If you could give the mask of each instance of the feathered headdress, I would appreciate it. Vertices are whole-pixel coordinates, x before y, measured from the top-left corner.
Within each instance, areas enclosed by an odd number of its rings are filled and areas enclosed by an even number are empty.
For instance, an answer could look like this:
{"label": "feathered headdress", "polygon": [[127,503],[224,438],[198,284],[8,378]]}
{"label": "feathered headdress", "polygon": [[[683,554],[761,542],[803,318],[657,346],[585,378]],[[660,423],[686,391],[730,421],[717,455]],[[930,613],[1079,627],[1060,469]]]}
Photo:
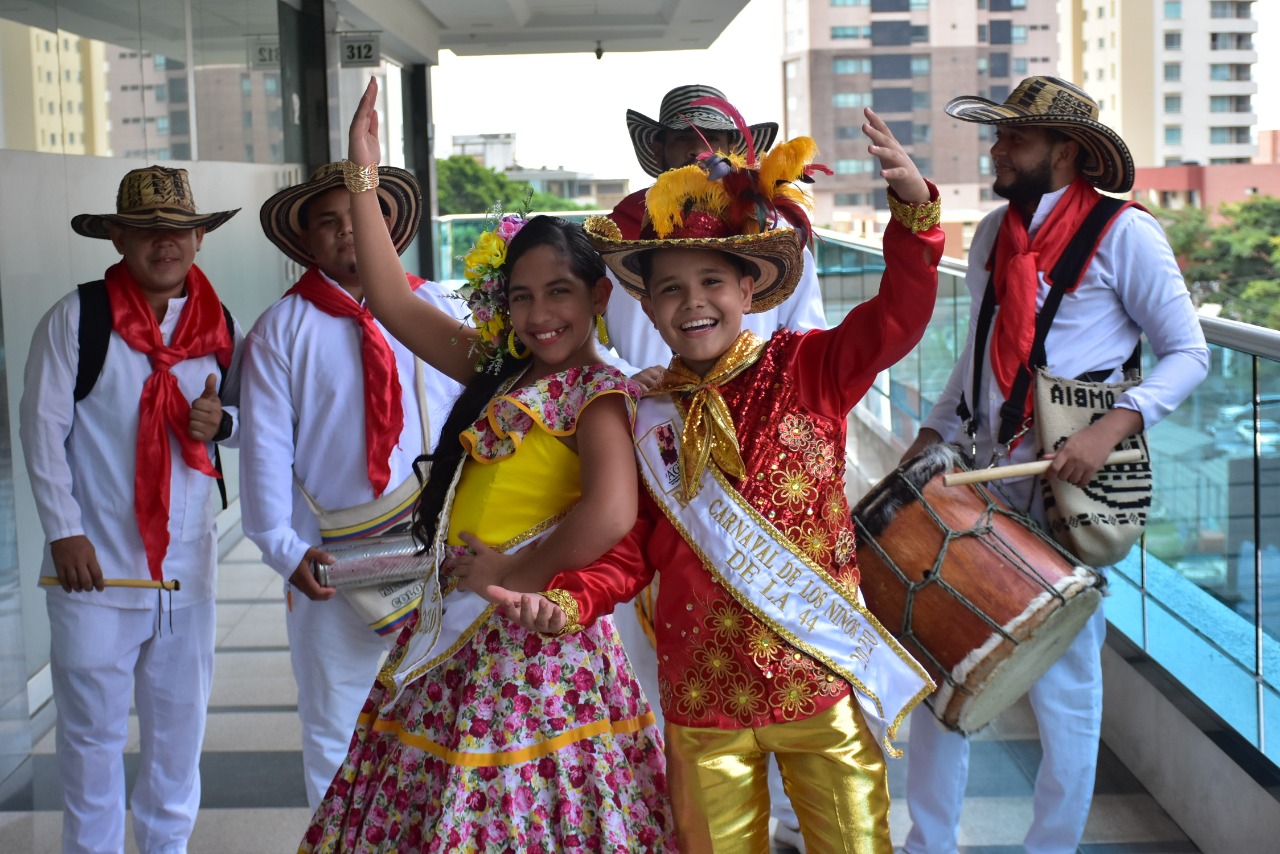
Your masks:
{"label": "feathered headdress", "polygon": [[721,98],[705,97],[693,101],[691,106],[708,106],[729,116],[745,139],[745,154],[703,153],[697,163],[663,173],[646,195],[646,215],[640,241],[623,241],[617,225],[605,217],[590,217],[584,225],[595,246],[627,290],[637,297],[646,295],[638,264],[639,253],[658,248],[704,248],[727,252],[743,259],[756,281],[751,312],[764,311],[781,303],[794,290],[802,272],[803,248],[811,238],[808,196],[796,185],[813,182],[815,172],[833,174],[827,167],[813,162],[818,147],[810,137],[799,137],[779,145],[757,159],[751,130],[736,108]]}

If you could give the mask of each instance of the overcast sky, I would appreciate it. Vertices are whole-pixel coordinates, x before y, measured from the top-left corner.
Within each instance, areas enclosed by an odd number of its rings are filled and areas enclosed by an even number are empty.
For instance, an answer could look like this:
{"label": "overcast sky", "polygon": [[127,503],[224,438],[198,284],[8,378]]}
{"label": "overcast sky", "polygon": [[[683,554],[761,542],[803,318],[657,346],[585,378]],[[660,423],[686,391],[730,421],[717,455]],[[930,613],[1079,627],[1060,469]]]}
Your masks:
{"label": "overcast sky", "polygon": [[[783,45],[781,0],[751,0],[708,50],[610,54],[607,43],[601,61],[591,54],[461,57],[442,50],[439,65],[431,69],[438,157],[449,155],[452,135],[516,132],[516,156],[522,167],[563,167],[601,177],[630,177],[633,187],[643,187],[651,180],[638,168],[624,123],[628,107],[656,120],[662,95],[677,85],[698,82],[719,87],[750,123],[781,120],[783,111],[780,61]],[[1253,98],[1259,129],[1280,129],[1280,92],[1264,83],[1280,79],[1280,0],[1266,0],[1252,4],[1260,29],[1254,40],[1260,57],[1253,73],[1262,90]]]}

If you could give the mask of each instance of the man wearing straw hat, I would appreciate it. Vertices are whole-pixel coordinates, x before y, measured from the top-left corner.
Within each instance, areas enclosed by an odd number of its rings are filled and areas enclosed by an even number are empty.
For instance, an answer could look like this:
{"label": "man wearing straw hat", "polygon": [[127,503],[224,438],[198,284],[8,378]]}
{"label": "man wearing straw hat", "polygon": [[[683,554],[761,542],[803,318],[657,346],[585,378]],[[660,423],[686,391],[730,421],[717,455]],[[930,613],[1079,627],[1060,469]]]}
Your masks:
{"label": "man wearing straw hat", "polygon": [[[977,97],[958,97],[944,107],[953,118],[995,126],[993,190],[1010,202],[983,218],[972,240],[967,278],[973,311],[968,342],[948,382],[907,454],[909,458],[931,443],[950,441],[974,448],[977,466],[1030,462],[1037,454],[1032,435],[1021,441],[1002,424],[1023,425],[1034,419],[1034,397],[1015,385],[1020,366],[1029,364],[1037,317],[1050,289],[1046,275],[1066,253],[1105,193],[1125,193],[1132,187],[1135,166],[1121,137],[1098,121],[1099,107],[1083,90],[1055,77],[1032,77],[1021,82],[1002,105]],[[1087,253],[1083,271],[1061,300],[1044,343],[1048,371],[1056,376],[1113,381],[1143,333],[1159,361],[1141,383],[1118,397],[1114,407],[1061,445],[1044,477],[1083,486],[1091,482],[1110,451],[1124,439],[1154,425],[1176,407],[1206,375],[1208,350],[1182,277],[1160,225],[1141,208],[1129,204],[1113,214]],[[1107,624],[1100,607],[1064,654],[1031,689],[1029,696],[1039,727],[1043,756],[1035,783],[1033,821],[1024,841],[1027,852],[1076,852],[1091,804],[1101,723],[1101,648]],[[957,850],[959,820],[967,775],[969,744],[964,735],[942,729],[924,707],[913,712],[908,753],[908,805],[913,824],[903,850],[912,854],[952,854]],[[1003,479],[1000,490],[1009,502],[1045,525],[1045,509],[1036,477]],[[975,331],[987,327],[991,344],[975,351]],[[994,296],[994,319],[981,310],[989,288]],[[979,399],[971,399],[976,377],[980,377]]]}
{"label": "man wearing straw hat", "polygon": [[[214,660],[216,561],[213,444],[235,437],[235,408],[235,370],[228,375],[238,330],[194,259],[205,234],[225,223],[236,211],[197,214],[186,170],[152,166],[127,173],[120,185],[115,214],[75,216],[71,228],[83,236],[111,240],[123,259],[107,269],[103,280],[84,284],[57,302],[38,324],[33,337],[20,407],[20,434],[37,507],[49,545],[42,571],[57,582],[48,586],[53,693],[57,708],[57,757],[64,804],[63,852],[125,851],[125,754],[131,701],[137,706],[142,760],[130,802],[137,845],[144,852],[185,850],[200,801],[199,761]],[[168,600],[169,614],[155,587],[181,588]]]}
{"label": "man wearing straw hat", "polygon": [[[308,181],[276,193],[260,208],[264,234],[289,258],[307,269],[297,283],[255,323],[247,338],[244,375],[241,493],[244,532],[261,548],[265,561],[285,579],[290,655],[298,691],[307,797],[312,809],[321,801],[347,751],[351,734],[381,659],[411,608],[404,606],[371,616],[352,607],[361,603],[317,582],[313,564],[333,562],[323,542],[376,535],[407,524],[419,488],[413,460],[431,449],[460,386],[422,363],[377,323],[363,306],[363,287],[356,265],[348,194],[340,162],[321,167]],[[394,245],[402,252],[416,237],[423,209],[419,183],[406,170],[381,166],[377,191]],[[406,284],[420,297],[456,317],[465,305],[439,285],[411,276]]]}

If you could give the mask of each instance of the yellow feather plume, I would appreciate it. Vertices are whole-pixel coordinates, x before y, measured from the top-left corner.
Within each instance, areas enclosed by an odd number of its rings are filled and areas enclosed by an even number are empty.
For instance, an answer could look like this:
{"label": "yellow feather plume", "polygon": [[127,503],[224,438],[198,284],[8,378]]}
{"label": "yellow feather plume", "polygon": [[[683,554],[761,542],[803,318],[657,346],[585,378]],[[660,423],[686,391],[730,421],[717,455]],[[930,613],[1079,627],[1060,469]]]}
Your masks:
{"label": "yellow feather plume", "polygon": [[662,173],[646,195],[646,206],[656,234],[661,238],[665,238],[677,227],[683,225],[685,211],[691,209],[704,210],[717,216],[722,215],[729,202],[728,197],[720,183],[709,181],[706,173],[700,165],[694,164]]}
{"label": "yellow feather plume", "polygon": [[812,163],[818,152],[817,144],[812,138],[801,136],[777,145],[766,155],[762,158],[758,183],[761,192],[768,197],[772,197],[780,193],[797,202],[807,204],[807,196],[792,185],[802,177],[805,167]]}

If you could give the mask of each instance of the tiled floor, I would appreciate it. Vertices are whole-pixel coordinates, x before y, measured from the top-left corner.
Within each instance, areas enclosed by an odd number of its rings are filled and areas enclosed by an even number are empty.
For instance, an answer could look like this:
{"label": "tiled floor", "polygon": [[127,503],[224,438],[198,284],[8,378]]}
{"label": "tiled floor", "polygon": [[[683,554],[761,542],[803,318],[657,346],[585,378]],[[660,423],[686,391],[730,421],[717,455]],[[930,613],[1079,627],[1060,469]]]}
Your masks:
{"label": "tiled floor", "polygon": [[[294,851],[307,821],[296,720],[296,692],[289,665],[278,576],[261,564],[257,550],[246,540],[234,547],[222,563],[219,586],[216,672],[203,757],[203,806],[189,849],[194,854],[263,854]],[[1040,754],[1033,720],[1025,702],[1007,712],[975,740],[960,839],[962,854],[1015,854],[1030,818],[1031,783]],[[1178,854],[1199,850],[1104,746],[1093,808],[1081,852],[1088,854]],[[60,816],[51,733],[39,741],[28,764],[0,789],[0,852],[43,854],[59,850]],[[902,762],[891,762],[892,831],[895,844],[901,844],[909,825],[904,799],[905,768]],[[136,767],[137,753],[128,755],[129,773]]]}

